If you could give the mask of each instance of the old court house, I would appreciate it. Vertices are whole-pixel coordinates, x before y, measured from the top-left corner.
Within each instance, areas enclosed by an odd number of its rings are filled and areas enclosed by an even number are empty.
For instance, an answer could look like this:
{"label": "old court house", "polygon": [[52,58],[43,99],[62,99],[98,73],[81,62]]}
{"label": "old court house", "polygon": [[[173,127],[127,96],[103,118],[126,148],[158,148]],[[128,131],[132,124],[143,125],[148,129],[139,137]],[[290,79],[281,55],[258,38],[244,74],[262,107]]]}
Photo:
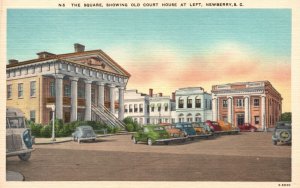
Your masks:
{"label": "old court house", "polygon": [[105,106],[111,113],[118,112],[119,119],[123,119],[124,115],[124,88],[126,87],[130,74],[119,65],[101,50],[85,51],[85,46],[78,44],[74,44],[74,52],[65,54],[54,54],[47,52],[43,52],[37,53],[39,58],[21,62],[14,60],[10,60],[6,68],[7,82],[7,106],[15,107],[20,109],[25,113],[25,117],[39,123],[48,123],[51,119],[51,105],[55,104],[55,110],[56,118],[62,119],[66,122],[78,120],[91,120],[93,116],[93,106]]}

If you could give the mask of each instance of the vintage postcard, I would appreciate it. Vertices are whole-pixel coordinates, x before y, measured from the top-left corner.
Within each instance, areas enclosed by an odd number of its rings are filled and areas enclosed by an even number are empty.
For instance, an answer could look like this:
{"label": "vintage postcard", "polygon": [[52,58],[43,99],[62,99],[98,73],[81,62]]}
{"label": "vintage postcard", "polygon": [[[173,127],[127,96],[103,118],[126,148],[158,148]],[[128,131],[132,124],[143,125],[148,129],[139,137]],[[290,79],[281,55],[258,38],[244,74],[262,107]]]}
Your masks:
{"label": "vintage postcard", "polygon": [[299,103],[299,35],[300,7],[299,3],[281,0],[265,1],[236,0],[164,1],[123,0],[119,1],[94,0],[80,1],[16,1],[1,2],[1,94],[1,152],[1,187],[31,187],[52,186],[89,187],[236,187],[299,187],[299,126],[299,117],[297,107]]}

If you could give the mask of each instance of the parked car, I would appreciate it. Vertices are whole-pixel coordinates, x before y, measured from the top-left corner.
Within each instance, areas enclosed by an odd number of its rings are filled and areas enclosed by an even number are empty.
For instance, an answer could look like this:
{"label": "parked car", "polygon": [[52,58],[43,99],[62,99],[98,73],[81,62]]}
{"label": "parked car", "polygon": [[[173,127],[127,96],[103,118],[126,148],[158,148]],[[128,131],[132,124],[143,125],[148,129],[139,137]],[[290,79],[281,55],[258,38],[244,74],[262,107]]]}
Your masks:
{"label": "parked car", "polygon": [[196,122],[192,123],[192,124],[195,130],[197,135],[213,135],[213,132],[210,127],[203,122]]}
{"label": "parked car", "polygon": [[184,137],[185,135],[183,131],[177,128],[173,125],[169,123],[162,123],[158,125],[165,127],[166,131],[168,132],[171,137],[176,137],[174,138],[180,137]]}
{"label": "parked car", "polygon": [[292,137],[292,129],[291,122],[287,121],[280,121],[276,123],[276,126],[273,133],[272,137],[272,141],[274,145],[277,145],[278,142],[285,143],[291,143]]}
{"label": "parked car", "polygon": [[146,143],[150,146],[154,144],[155,143],[162,143],[167,144],[171,141],[176,140],[180,140],[184,138],[171,138],[169,134],[166,130],[164,126],[154,125],[147,125],[137,132],[133,134],[132,139],[133,143],[136,144],[141,141],[142,142],[148,142]]}
{"label": "parked car", "polygon": [[185,122],[186,123],[182,122],[180,123],[176,123],[175,126],[177,128],[184,132],[184,136],[192,138],[192,139],[197,136],[196,132],[191,123]]}
{"label": "parked car", "polygon": [[232,126],[230,123],[226,122],[220,120],[216,122],[216,121],[207,120],[205,123],[207,125],[212,129],[215,134],[237,134],[239,132],[239,128],[237,127]]}
{"label": "parked car", "polygon": [[90,140],[95,141],[96,139],[96,135],[92,127],[87,125],[85,125],[77,127],[74,133],[72,133],[73,140],[78,142],[79,143],[83,140]]}
{"label": "parked car", "polygon": [[31,132],[29,128],[27,128],[25,119],[24,115],[22,111],[16,108],[7,107],[6,110],[6,156],[9,157],[14,156],[18,156],[20,160],[27,161],[28,161],[31,156],[31,152],[34,151],[33,147]]}
{"label": "parked car", "polygon": [[249,123],[243,123],[245,124],[241,125],[238,126],[241,132],[245,132],[249,131],[253,132],[257,131],[257,128]]}

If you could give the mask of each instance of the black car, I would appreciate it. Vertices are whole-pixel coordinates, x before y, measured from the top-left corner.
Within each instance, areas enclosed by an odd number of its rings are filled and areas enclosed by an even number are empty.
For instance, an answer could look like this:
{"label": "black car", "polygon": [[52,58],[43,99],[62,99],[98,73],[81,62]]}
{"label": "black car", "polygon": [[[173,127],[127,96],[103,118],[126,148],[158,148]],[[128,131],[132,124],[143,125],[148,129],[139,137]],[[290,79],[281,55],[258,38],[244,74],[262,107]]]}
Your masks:
{"label": "black car", "polygon": [[274,145],[277,145],[278,142],[285,143],[291,143],[292,137],[292,131],[291,122],[285,121],[279,121],[281,122],[277,122],[276,125],[274,132],[272,136],[272,141]]}

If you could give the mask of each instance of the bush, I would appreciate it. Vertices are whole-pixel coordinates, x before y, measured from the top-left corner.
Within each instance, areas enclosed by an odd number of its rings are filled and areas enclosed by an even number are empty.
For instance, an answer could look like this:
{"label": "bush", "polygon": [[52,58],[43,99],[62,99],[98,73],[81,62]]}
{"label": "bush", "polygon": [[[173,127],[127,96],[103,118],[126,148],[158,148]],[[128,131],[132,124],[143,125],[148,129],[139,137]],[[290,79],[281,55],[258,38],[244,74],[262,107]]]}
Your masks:
{"label": "bush", "polygon": [[131,132],[135,131],[135,129],[134,125],[129,123],[130,124],[126,124],[125,129],[126,131]]}
{"label": "bush", "polygon": [[52,135],[52,127],[49,125],[45,125],[47,126],[43,126],[40,131],[40,135],[41,137],[50,138]]}
{"label": "bush", "polygon": [[37,124],[31,123],[30,126],[32,136],[39,137],[41,136],[41,129],[44,127],[40,124]]}

